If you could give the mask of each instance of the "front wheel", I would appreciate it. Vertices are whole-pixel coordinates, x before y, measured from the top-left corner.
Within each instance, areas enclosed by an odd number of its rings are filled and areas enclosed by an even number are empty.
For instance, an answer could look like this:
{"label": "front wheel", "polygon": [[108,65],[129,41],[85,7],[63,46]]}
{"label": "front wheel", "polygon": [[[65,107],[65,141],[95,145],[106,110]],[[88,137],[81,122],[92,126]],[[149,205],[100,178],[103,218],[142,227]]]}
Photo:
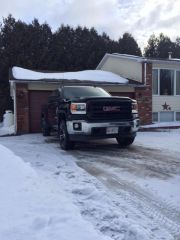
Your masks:
{"label": "front wheel", "polygon": [[50,136],[50,129],[47,125],[47,124],[43,118],[41,121],[41,127],[43,136]]}
{"label": "front wheel", "polygon": [[59,125],[59,130],[58,132],[60,145],[63,150],[68,150],[73,148],[74,146],[74,142],[70,141],[68,131],[67,133],[67,129],[66,122],[63,120],[62,120]]}
{"label": "front wheel", "polygon": [[124,147],[126,147],[130,145],[134,142],[135,137],[122,138],[118,137],[116,139],[119,145],[119,146],[123,148]]}

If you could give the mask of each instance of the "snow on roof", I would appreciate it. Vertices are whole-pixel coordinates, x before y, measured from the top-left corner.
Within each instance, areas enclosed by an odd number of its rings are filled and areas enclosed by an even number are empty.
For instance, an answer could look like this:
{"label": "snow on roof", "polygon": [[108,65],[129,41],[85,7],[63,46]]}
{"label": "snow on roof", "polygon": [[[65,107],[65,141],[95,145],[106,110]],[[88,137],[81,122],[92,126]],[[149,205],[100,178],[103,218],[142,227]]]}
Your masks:
{"label": "snow on roof", "polygon": [[43,79],[52,80],[72,80],[89,81],[102,82],[106,82],[122,84],[127,84],[128,80],[127,79],[120,76],[111,72],[104,71],[100,70],[89,70],[73,72],[52,73],[39,72],[26,69],[18,67],[13,67],[12,70],[12,74],[15,79],[20,80],[45,80]]}

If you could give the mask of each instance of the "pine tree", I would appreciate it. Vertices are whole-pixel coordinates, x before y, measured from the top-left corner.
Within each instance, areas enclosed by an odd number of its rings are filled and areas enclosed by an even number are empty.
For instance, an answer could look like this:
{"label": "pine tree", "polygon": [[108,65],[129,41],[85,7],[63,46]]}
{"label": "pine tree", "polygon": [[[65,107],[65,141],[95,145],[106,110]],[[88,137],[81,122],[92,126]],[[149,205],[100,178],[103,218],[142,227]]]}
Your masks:
{"label": "pine tree", "polygon": [[169,54],[167,53],[172,52],[173,46],[173,44],[168,36],[165,36],[162,32],[159,36],[158,40],[157,51],[157,56],[160,58],[168,58]]}
{"label": "pine tree", "polygon": [[131,34],[126,32],[127,33],[124,33],[122,38],[119,39],[119,52],[123,54],[129,54],[139,56],[143,55],[141,53],[140,47],[139,49],[137,42],[136,41]]}
{"label": "pine tree", "polygon": [[154,34],[150,36],[149,40],[148,41],[148,46],[145,48],[144,53],[145,51],[145,56],[148,57],[166,58],[168,58],[169,52],[172,52],[174,56],[175,50],[175,43],[172,42],[168,36],[165,36],[162,32],[157,38]]}
{"label": "pine tree", "polygon": [[72,70],[74,63],[73,64],[72,52],[73,48],[74,30],[70,26],[66,26],[62,25],[61,26],[53,35],[51,47],[51,61],[50,65],[52,69],[61,71],[65,71]]}
{"label": "pine tree", "polygon": [[154,34],[152,34],[149,39],[148,41],[148,45],[144,50],[145,56],[148,57],[156,57],[158,56],[157,49],[158,44],[158,40]]}

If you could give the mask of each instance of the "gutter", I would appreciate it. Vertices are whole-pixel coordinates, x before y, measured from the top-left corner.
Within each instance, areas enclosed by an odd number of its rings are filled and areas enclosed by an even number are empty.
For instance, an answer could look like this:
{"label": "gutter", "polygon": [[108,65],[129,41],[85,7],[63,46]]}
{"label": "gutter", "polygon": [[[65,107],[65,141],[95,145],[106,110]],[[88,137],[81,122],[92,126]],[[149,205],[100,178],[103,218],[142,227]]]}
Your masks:
{"label": "gutter", "polygon": [[89,81],[91,80],[87,81],[75,80],[70,80],[66,81],[66,80],[55,81],[51,81],[44,79],[40,80],[9,80],[10,83],[33,83],[37,84],[35,83],[48,84],[46,83],[51,84],[68,85],[66,86],[71,85],[76,85],[93,86],[95,85],[98,86],[96,85],[103,86],[101,85],[106,86],[111,86],[115,85],[124,86],[128,85],[128,83],[109,82],[105,81],[107,82]]}
{"label": "gutter", "polygon": [[16,84],[14,84],[14,91],[13,89],[14,93],[14,118],[15,130],[15,134],[17,134],[17,108],[16,95]]}
{"label": "gutter", "polygon": [[147,80],[147,75],[146,77],[147,71],[147,62],[144,62],[144,83],[146,86]]}
{"label": "gutter", "polygon": [[155,63],[163,64],[167,65],[165,64],[174,65],[180,65],[180,60],[173,60],[173,57],[171,60],[167,59],[169,60],[164,59],[164,60],[148,59],[148,61],[151,63]]}
{"label": "gutter", "polygon": [[121,86],[140,87],[144,87],[147,85],[143,84],[127,83],[109,82],[104,82],[86,81],[86,82],[79,80],[71,80],[65,81],[67,80],[53,81],[49,81],[49,79],[42,79],[40,80],[9,80],[9,82],[13,84],[14,83],[33,83],[50,84],[57,84],[65,86],[69,86],[74,84],[78,86],[78,85],[91,86]]}

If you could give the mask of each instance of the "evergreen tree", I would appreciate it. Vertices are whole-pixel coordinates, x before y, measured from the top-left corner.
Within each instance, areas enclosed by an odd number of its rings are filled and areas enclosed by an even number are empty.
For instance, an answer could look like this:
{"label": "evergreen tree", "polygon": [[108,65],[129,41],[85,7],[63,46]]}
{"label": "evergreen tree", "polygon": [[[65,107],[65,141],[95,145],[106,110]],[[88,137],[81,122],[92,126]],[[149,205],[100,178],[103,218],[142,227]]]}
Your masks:
{"label": "evergreen tree", "polygon": [[158,40],[154,34],[152,34],[149,39],[148,41],[148,45],[144,50],[146,58],[147,57],[156,57],[158,56],[157,49],[158,44]]}
{"label": "evergreen tree", "polygon": [[38,69],[48,69],[49,67],[50,56],[51,56],[50,48],[52,40],[52,34],[51,29],[48,24],[44,23],[40,25],[37,19],[34,19],[32,23],[27,26],[27,38],[24,42],[25,44],[25,48],[24,50],[25,54],[24,58],[28,58],[29,63],[31,66],[31,68]]}
{"label": "evergreen tree", "polygon": [[62,26],[53,34],[51,48],[51,62],[49,63],[52,69],[54,70],[65,71],[72,70],[73,68],[74,63],[73,60],[72,55],[74,35],[74,29],[69,26],[60,25]]}
{"label": "evergreen tree", "polygon": [[174,45],[173,52],[172,50],[173,54],[172,57],[179,58],[180,60],[180,37],[177,37],[175,42]]}
{"label": "evergreen tree", "polygon": [[168,36],[165,36],[162,32],[159,36],[158,40],[157,51],[157,57],[162,58],[168,58],[169,54],[167,53],[172,52],[173,48],[173,44]]}
{"label": "evergreen tree", "polygon": [[126,32],[127,33],[124,33],[122,38],[119,39],[119,52],[123,54],[129,54],[139,56],[143,55],[141,53],[140,47],[139,49],[137,42],[136,41],[131,34]]}
{"label": "evergreen tree", "polygon": [[175,43],[172,42],[168,36],[165,36],[162,32],[157,38],[154,34],[150,36],[149,40],[148,41],[148,45],[145,49],[145,56],[148,57],[166,58],[168,58],[169,54],[169,52],[172,52],[173,54],[174,55],[176,51],[175,48]]}

